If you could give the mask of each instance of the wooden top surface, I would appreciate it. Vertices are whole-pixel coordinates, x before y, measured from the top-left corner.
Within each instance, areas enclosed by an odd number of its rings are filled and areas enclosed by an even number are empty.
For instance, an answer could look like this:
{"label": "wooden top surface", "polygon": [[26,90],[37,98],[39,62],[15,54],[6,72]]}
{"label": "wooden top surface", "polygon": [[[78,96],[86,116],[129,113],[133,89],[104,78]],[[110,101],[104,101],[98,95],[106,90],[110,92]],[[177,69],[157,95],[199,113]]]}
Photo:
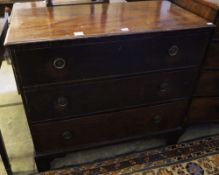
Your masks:
{"label": "wooden top surface", "polygon": [[[183,29],[207,27],[207,21],[199,17],[194,14],[183,9],[167,1],[139,1],[141,2],[119,3],[106,4],[84,5],[75,5],[50,7],[46,8],[44,2],[22,3],[15,4],[12,14],[11,22],[4,45],[14,45],[18,44],[42,42],[60,40],[75,39],[83,37],[98,37],[116,35],[135,33],[143,33],[161,31],[179,30]],[[84,36],[75,36],[75,32],[83,32]]]}
{"label": "wooden top surface", "polygon": [[194,0],[196,1],[206,5],[215,9],[219,10],[219,0]]}

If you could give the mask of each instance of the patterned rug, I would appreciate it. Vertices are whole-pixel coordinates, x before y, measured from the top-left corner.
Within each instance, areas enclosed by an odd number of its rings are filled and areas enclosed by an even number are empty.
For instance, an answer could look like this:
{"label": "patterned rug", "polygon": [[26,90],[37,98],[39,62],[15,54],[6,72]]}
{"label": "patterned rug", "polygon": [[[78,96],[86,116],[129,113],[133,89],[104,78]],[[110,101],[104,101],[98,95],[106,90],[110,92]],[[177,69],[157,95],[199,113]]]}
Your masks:
{"label": "patterned rug", "polygon": [[151,150],[147,150],[142,152],[128,154],[106,160],[98,161],[93,163],[75,166],[61,170],[57,170],[45,172],[38,175],[101,175],[124,175],[128,174],[137,175],[219,175],[219,135],[179,144]]}

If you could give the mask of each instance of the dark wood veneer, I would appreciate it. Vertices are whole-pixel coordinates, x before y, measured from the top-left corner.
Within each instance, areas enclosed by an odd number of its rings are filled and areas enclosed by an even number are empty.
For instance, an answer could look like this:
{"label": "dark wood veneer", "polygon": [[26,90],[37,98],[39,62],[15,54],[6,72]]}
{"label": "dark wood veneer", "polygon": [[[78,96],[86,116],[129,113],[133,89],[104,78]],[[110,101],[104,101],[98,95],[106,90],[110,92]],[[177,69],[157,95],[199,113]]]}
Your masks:
{"label": "dark wood veneer", "polygon": [[210,21],[214,22],[216,18],[217,13],[217,9],[214,5],[207,3],[209,5],[206,5],[206,3],[202,3],[207,0],[170,0],[174,3],[200,16]]}
{"label": "dark wood veneer", "polygon": [[[182,121],[185,114],[185,110],[187,107],[187,101],[179,101],[172,103],[167,103],[167,104],[149,107],[144,107],[133,109],[117,112],[110,113],[97,115],[81,118],[41,124],[33,125],[32,130],[36,151],[39,153],[43,153],[52,151],[63,150],[67,151],[68,150],[79,145],[83,146],[88,145],[94,143],[99,143],[110,140],[112,141],[117,140],[120,138],[131,137],[139,135],[144,135],[149,134],[156,131],[163,130],[171,129],[179,127]],[[171,115],[169,113],[171,110]]]}
{"label": "dark wood veneer", "polygon": [[[206,49],[214,25],[208,23],[208,21],[170,2],[156,0],[158,1],[106,4],[51,7],[47,8],[43,2],[15,4],[12,14],[11,22],[5,43],[8,47],[12,56],[12,62],[17,81],[23,100],[36,151],[37,168],[41,171],[49,168],[49,162],[61,154],[65,154],[72,150],[76,150],[99,145],[114,143],[125,140],[137,138],[147,135],[160,134],[168,133],[170,140],[175,140],[172,134],[178,135],[183,122],[192,93]],[[84,31],[84,36],[75,37],[74,32]]]}
{"label": "dark wood veneer", "polygon": [[[180,98],[188,98],[192,92],[193,83],[197,77],[197,71],[192,69],[188,70],[168,72],[162,72],[139,76],[120,79],[116,79],[104,81],[92,82],[83,84],[69,85],[71,86],[66,85],[58,87],[54,87],[38,89],[34,89],[24,94],[28,105],[28,115],[31,122],[58,118],[64,118],[67,116],[76,116],[88,114],[90,113],[107,111],[141,105],[144,104],[149,104],[160,103],[168,100]],[[65,98],[64,106],[58,102],[60,98]]]}
{"label": "dark wood veneer", "polygon": [[[140,33],[161,32],[168,27],[168,30],[174,30],[189,29],[203,27],[207,27],[207,21],[187,11],[168,1],[156,0],[158,1],[154,1],[127,3],[121,3],[86,5],[50,7],[45,7],[45,2],[14,4],[13,11],[11,19],[11,23],[5,43],[7,45],[11,45],[32,43],[65,40],[76,40],[79,38],[91,38],[108,36],[121,35]],[[74,32],[83,32],[85,36],[74,36]],[[128,28],[129,30],[125,32],[121,30],[123,28]]]}
{"label": "dark wood veneer", "polygon": [[208,50],[205,63],[204,66],[207,69],[219,69],[219,40],[213,40],[210,44]]}
{"label": "dark wood veneer", "polygon": [[218,113],[219,105],[218,101],[219,93],[219,1],[217,0],[172,0],[177,4],[188,10],[205,18],[212,22],[216,25],[207,53],[204,63],[202,66],[202,74],[201,72],[200,77],[194,96],[196,96],[192,100],[189,113],[189,122],[197,123],[198,122],[219,122],[219,111]]}
{"label": "dark wood veneer", "polygon": [[199,80],[196,92],[195,91],[195,96],[206,96],[204,97],[213,96],[219,96],[219,71],[217,70],[214,70],[210,71],[203,71],[200,76],[200,80]]}
{"label": "dark wood veneer", "polygon": [[[219,16],[218,17],[215,23],[216,25],[216,27],[213,38],[219,41]],[[218,12],[217,14],[218,16],[219,14]],[[219,7],[218,10],[219,11]]]}
{"label": "dark wood veneer", "polygon": [[194,98],[191,105],[189,113],[189,123],[199,123],[214,122],[218,122],[219,118],[219,97],[207,97],[203,98],[202,97],[198,98]]}
{"label": "dark wood veneer", "polygon": [[[202,57],[205,51],[207,41],[209,37],[209,33],[205,31],[201,31],[196,34],[193,32],[188,32],[183,35],[178,32],[178,33],[166,36],[159,36],[137,37],[129,39],[88,44],[78,45],[60,48],[41,49],[26,51],[16,51],[16,58],[20,68],[23,87],[49,83],[69,81],[83,81],[95,78],[105,78],[103,77],[143,73],[156,70],[167,69],[175,69],[190,66],[195,66],[201,64]],[[54,61],[58,59],[63,59],[65,63],[63,68],[59,69],[54,66]],[[177,47],[175,55],[171,55],[171,49],[173,49]]]}

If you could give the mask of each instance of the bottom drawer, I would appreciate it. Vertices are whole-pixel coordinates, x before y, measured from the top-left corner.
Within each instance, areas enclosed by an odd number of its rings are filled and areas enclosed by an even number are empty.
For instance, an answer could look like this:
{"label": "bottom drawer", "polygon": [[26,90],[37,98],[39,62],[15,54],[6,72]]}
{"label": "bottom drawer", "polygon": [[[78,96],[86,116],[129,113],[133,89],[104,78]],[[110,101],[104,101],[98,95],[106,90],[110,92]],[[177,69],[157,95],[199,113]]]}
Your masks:
{"label": "bottom drawer", "polygon": [[206,98],[194,98],[190,107],[189,116],[189,121],[190,123],[197,122],[204,122],[219,121],[219,97],[210,97]]}
{"label": "bottom drawer", "polygon": [[64,120],[41,124],[36,124],[31,126],[32,132],[35,148],[37,153],[48,152],[57,152],[69,150],[73,149],[76,147],[89,147],[95,145],[117,141],[120,139],[126,139],[132,137],[144,135],[157,131],[160,131],[168,129],[173,129],[179,126],[183,119],[187,105],[187,101],[178,101],[176,102],[170,103],[154,106],[131,109],[123,111],[102,114],[86,117],[80,118],[76,118],[69,120]]}

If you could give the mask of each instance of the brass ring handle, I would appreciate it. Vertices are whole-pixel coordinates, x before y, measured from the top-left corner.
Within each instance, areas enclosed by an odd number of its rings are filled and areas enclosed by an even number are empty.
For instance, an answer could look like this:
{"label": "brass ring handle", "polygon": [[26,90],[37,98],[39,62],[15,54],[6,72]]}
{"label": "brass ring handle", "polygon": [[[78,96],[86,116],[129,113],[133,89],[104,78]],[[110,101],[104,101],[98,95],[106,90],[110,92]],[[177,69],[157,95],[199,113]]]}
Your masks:
{"label": "brass ring handle", "polygon": [[169,89],[169,84],[165,82],[166,83],[162,83],[160,86],[160,92],[162,93],[166,93]]}
{"label": "brass ring handle", "polygon": [[174,45],[170,47],[168,51],[169,55],[172,57],[177,55],[179,51],[179,47],[175,45]]}
{"label": "brass ring handle", "polygon": [[68,105],[68,99],[65,97],[58,97],[56,104],[57,104],[57,107],[62,109],[67,107]]}
{"label": "brass ring handle", "polygon": [[163,118],[159,115],[155,115],[153,118],[153,122],[154,124],[158,124],[161,123],[162,119]]}
{"label": "brass ring handle", "polygon": [[68,131],[66,131],[62,133],[62,137],[66,140],[68,140],[72,139],[73,135],[72,136],[72,132]]}
{"label": "brass ring handle", "polygon": [[55,69],[60,69],[58,70],[63,69],[64,69],[66,65],[66,63],[65,59],[61,58],[56,58],[55,60],[54,58],[53,65]]}

